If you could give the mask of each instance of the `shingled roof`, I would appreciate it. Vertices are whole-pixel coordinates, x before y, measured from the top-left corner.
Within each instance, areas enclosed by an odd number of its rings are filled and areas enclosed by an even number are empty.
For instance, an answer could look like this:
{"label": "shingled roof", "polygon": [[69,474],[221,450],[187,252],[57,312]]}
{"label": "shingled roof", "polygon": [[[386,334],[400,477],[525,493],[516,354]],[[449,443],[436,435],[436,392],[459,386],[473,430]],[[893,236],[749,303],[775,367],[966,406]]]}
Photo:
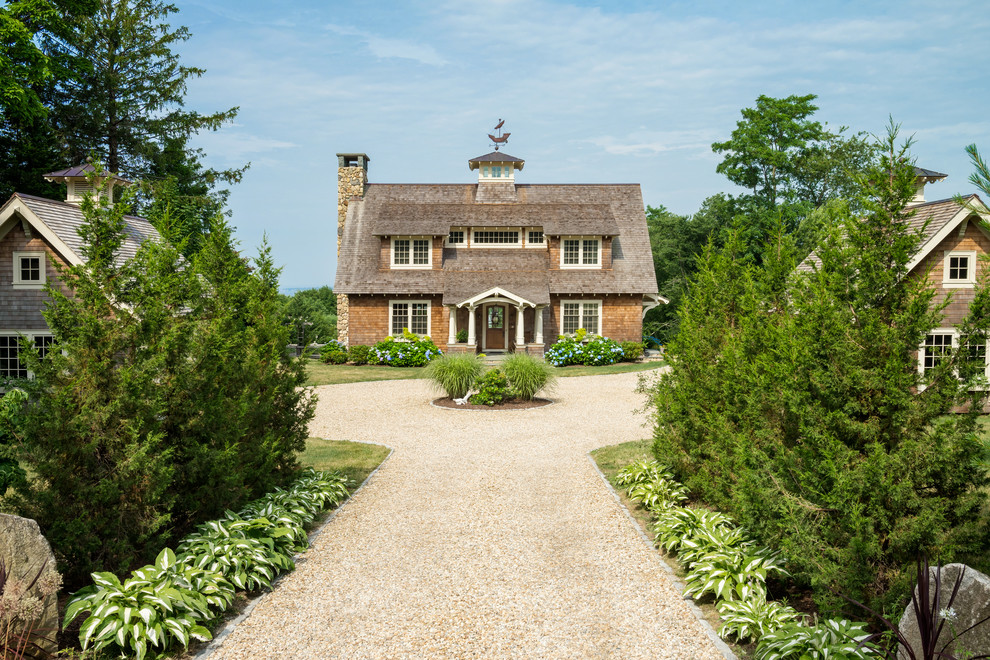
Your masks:
{"label": "shingled roof", "polygon": [[[56,240],[56,248],[67,249],[68,253],[61,255],[71,263],[83,263],[83,241],[78,232],[84,221],[80,207],[74,204],[19,193],[15,193],[0,210],[0,216],[5,216],[7,211],[19,203],[24,206],[16,209],[19,214],[23,209],[35,217],[26,218],[32,222],[36,220],[42,223],[40,230],[46,229],[51,235],[45,237],[51,242],[53,236]],[[146,219],[135,216],[124,216],[125,226],[125,239],[118,254],[118,263],[134,257],[141,243],[147,240],[161,240],[159,233]]]}
{"label": "shingled roof", "polygon": [[[954,199],[946,199],[912,205],[905,210],[914,211],[914,215],[909,219],[907,224],[911,229],[922,232],[919,247],[918,254],[924,254],[932,247],[931,243],[939,232],[961,212],[969,205],[980,201],[978,196],[974,194],[962,199],[962,205]],[[801,262],[797,269],[802,272],[811,272],[821,264],[820,258],[813,252]]]}
{"label": "shingled roof", "polygon": [[[638,184],[516,184],[515,202],[500,204],[476,203],[478,184],[368,184],[363,198],[349,201],[339,254],[335,291],[346,294],[442,294],[444,304],[456,304],[496,285],[536,304],[547,304],[550,294],[654,294],[658,292],[640,188]],[[444,249],[444,270],[398,270],[379,269],[382,236],[403,235],[445,236],[452,226],[542,226],[546,235],[590,235],[613,236],[612,269],[551,270],[547,250],[511,249]]]}

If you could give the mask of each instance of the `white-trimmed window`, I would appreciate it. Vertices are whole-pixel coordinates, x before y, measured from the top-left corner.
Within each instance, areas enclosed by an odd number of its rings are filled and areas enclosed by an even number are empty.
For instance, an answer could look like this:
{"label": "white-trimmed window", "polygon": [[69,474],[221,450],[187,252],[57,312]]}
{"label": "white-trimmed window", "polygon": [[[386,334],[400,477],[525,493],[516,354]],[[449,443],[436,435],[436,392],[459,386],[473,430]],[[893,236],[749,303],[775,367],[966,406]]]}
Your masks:
{"label": "white-trimmed window", "polygon": [[973,251],[955,251],[946,253],[943,265],[943,288],[968,288],[973,287],[976,281],[977,253]]}
{"label": "white-trimmed window", "polygon": [[390,305],[390,334],[395,337],[402,337],[404,328],[413,333],[422,336],[431,334],[431,317],[430,300],[415,300],[409,301],[391,300]]}
{"label": "white-trimmed window", "polygon": [[988,368],[987,358],[988,338],[986,334],[980,333],[967,336],[960,336],[959,342],[966,352],[963,356],[962,377],[968,379],[974,377],[990,378],[990,368]]}
{"label": "white-trimmed window", "polygon": [[446,239],[446,244],[449,246],[457,246],[466,244],[466,233],[464,228],[451,228]]}
{"label": "white-trimmed window", "polygon": [[560,329],[561,334],[572,334],[582,327],[590,334],[600,335],[601,301],[561,300]]}
{"label": "white-trimmed window", "polygon": [[545,238],[541,227],[535,228],[528,228],[526,232],[526,247],[537,248],[541,248],[545,247]]}
{"label": "white-trimmed window", "polygon": [[561,268],[601,268],[601,239],[597,237],[562,237],[561,242]]}
{"label": "white-trimmed window", "polygon": [[44,252],[28,252],[18,251],[13,253],[13,284],[14,288],[39,289],[44,286],[46,279],[45,271],[46,267]]}
{"label": "white-trimmed window", "polygon": [[21,350],[21,338],[26,337],[34,343],[42,358],[47,355],[54,341],[52,335],[43,333],[21,333],[6,331],[0,331],[0,378],[27,378],[31,376],[20,356]]}
{"label": "white-trimmed window", "polygon": [[928,334],[919,350],[919,372],[923,375],[936,368],[945,360],[949,359],[954,351],[963,351],[958,362],[959,368],[957,377],[967,380],[977,377],[990,378],[990,366],[987,362],[988,350],[988,338],[984,333],[967,336],[961,335],[956,328],[939,328]]}
{"label": "white-trimmed window", "polygon": [[521,239],[522,231],[518,228],[474,228],[471,234],[471,247],[499,248],[516,248],[522,245]]}
{"label": "white-trimmed window", "polygon": [[398,269],[427,269],[432,268],[432,241],[430,237],[405,237],[401,236],[391,238],[391,267]]}
{"label": "white-trimmed window", "polygon": [[938,367],[941,362],[949,358],[952,351],[955,339],[955,332],[952,330],[939,330],[931,333],[926,336],[925,340],[920,352],[920,370],[925,373]]}

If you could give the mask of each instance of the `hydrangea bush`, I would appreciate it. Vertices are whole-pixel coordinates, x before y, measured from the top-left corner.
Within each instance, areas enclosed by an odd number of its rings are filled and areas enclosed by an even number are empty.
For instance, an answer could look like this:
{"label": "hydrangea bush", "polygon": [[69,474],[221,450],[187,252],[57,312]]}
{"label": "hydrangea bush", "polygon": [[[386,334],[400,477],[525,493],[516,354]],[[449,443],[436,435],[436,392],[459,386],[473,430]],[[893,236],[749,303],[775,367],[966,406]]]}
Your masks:
{"label": "hydrangea bush", "polygon": [[377,343],[371,348],[368,358],[369,363],[399,367],[424,366],[433,359],[442,355],[441,350],[434,344],[429,336],[420,337],[407,331],[400,340],[390,336]]}
{"label": "hydrangea bush", "polygon": [[545,353],[545,360],[557,367],[579,364],[591,366],[598,366],[614,364],[624,358],[624,353],[620,343],[603,336],[595,336],[584,344],[575,336],[560,335],[557,342]]}
{"label": "hydrangea bush", "polygon": [[330,340],[321,348],[320,355],[322,361],[329,364],[343,364],[347,362],[348,358],[348,349],[342,342],[335,340]]}

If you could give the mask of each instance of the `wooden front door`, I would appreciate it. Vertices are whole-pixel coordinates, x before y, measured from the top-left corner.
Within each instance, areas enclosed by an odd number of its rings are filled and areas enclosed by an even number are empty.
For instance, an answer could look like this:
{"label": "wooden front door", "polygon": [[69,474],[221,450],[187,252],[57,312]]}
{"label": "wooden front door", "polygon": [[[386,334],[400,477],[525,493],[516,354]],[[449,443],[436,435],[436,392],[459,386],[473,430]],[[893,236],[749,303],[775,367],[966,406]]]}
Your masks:
{"label": "wooden front door", "polygon": [[485,350],[505,350],[505,337],[506,307],[503,305],[491,305],[486,307],[485,318],[486,335],[485,338]]}

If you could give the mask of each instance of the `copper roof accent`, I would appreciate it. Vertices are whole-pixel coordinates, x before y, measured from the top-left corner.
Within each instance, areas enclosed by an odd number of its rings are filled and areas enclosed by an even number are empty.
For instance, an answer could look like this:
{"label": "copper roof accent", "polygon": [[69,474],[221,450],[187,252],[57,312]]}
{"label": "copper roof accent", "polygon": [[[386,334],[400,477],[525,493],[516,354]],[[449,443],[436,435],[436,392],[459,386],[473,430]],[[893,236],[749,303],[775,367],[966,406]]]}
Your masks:
{"label": "copper roof accent", "polygon": [[[498,205],[474,203],[478,184],[369,184],[364,199],[348,204],[335,282],[335,292],[354,294],[443,295],[445,304],[455,304],[496,286],[542,305],[551,294],[654,294],[658,291],[640,187],[636,184],[590,185],[529,184],[516,186],[518,202]],[[442,270],[397,270],[379,269],[383,235],[446,235],[451,226],[543,226],[546,235],[613,235],[612,269],[550,270],[548,250],[527,249],[445,248]]]}
{"label": "copper roof accent", "polygon": [[[979,199],[976,194],[963,198],[964,205],[960,205],[955,199],[947,199],[910,205],[904,209],[908,212],[914,211],[914,215],[908,220],[907,224],[911,229],[922,232],[921,239],[918,248],[919,252],[924,251],[927,245],[937,233],[961,211],[967,204]],[[797,270],[803,272],[811,272],[821,264],[820,259],[814,251],[798,265]]]}
{"label": "copper roof accent", "polygon": [[[52,181],[59,180],[63,181],[68,178],[80,177],[84,177],[95,172],[95,167],[90,163],[71,167],[43,175],[45,179]],[[99,175],[103,177],[109,176],[119,182],[129,184],[132,182],[117,175],[103,172]]]}
{"label": "copper roof accent", "polygon": [[511,133],[506,133],[497,137],[490,134],[487,135],[494,143],[499,144],[505,143],[509,137],[510,137]]}
{"label": "copper roof accent", "polygon": [[515,157],[499,151],[494,151],[484,155],[473,158],[468,161],[470,170],[478,169],[482,163],[513,163],[515,169],[522,170],[525,162],[523,159]]}

